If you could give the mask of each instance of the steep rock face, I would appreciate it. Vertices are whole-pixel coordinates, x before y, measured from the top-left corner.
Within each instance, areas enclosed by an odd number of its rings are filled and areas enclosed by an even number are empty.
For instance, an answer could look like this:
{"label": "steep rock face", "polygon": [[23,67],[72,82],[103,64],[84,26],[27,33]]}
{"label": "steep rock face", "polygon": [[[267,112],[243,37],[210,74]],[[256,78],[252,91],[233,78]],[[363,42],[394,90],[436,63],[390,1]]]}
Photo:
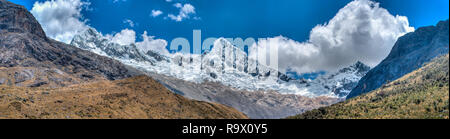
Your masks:
{"label": "steep rock face", "polygon": [[[39,25],[32,15],[25,8],[3,0],[0,0],[0,99],[0,118],[56,118],[61,119],[84,118],[153,118],[157,119],[180,118],[222,118],[226,119],[237,118],[248,118],[244,114],[230,107],[218,104],[190,100],[173,93],[156,81],[146,75],[138,76],[143,73],[116,60],[47,38]],[[105,52],[126,58],[132,57],[133,52],[139,54],[135,47],[128,47],[105,45],[103,47],[109,47],[111,51],[105,48]]]}
{"label": "steep rock face", "polygon": [[80,34],[75,36],[72,41],[71,45],[78,47],[82,49],[91,51],[98,54],[116,59],[125,60],[131,59],[135,61],[142,62],[148,62],[151,64],[164,60],[164,57],[156,53],[152,53],[151,51],[145,52],[137,48],[135,44],[125,45],[120,45],[116,43],[111,42],[101,34],[93,28],[90,28]]}
{"label": "steep rock face", "polygon": [[[338,72],[318,76],[318,78],[312,81],[306,81],[306,83],[313,84],[317,84],[313,86],[317,86],[320,87],[325,90],[325,92],[331,92],[333,93],[340,98],[345,98],[350,92],[356,86],[358,82],[370,69],[370,67],[366,65],[359,61],[358,62],[348,67],[341,69]],[[315,87],[310,87],[313,88]]]}
{"label": "steep rock face", "polygon": [[[29,70],[36,71],[40,69],[47,69],[51,71],[60,71],[64,73],[74,80],[82,80],[105,79],[113,80],[125,78],[141,74],[141,72],[135,69],[125,65],[113,59],[98,55],[89,51],[84,50],[47,38],[41,28],[39,24],[31,14],[24,8],[15,4],[1,0],[0,3],[0,24],[1,28],[0,33],[0,67],[14,68],[18,68],[22,67]],[[25,80],[29,80],[38,78],[37,76],[32,78],[22,78]]]}
{"label": "steep rock face", "polygon": [[368,93],[352,98],[340,103],[310,111],[294,116],[287,118],[300,119],[449,119],[449,56],[447,53],[446,55],[435,58],[431,62],[427,62],[424,66],[412,72],[405,75],[398,79]]}
{"label": "steep rock face", "polygon": [[384,84],[397,79],[408,73],[421,67],[423,64],[440,55],[447,54],[449,51],[449,20],[439,22],[436,26],[423,27],[416,30],[415,32],[406,34],[398,39],[391,52],[381,63],[371,70],[360,80],[358,84],[346,98],[350,98],[369,92],[379,87]]}
{"label": "steep rock face", "polygon": [[22,6],[13,4],[13,3],[4,0],[0,0],[0,33],[3,32],[10,32],[23,33],[27,32],[35,35],[42,38],[46,38],[46,36],[43,30],[40,25],[30,13]]}

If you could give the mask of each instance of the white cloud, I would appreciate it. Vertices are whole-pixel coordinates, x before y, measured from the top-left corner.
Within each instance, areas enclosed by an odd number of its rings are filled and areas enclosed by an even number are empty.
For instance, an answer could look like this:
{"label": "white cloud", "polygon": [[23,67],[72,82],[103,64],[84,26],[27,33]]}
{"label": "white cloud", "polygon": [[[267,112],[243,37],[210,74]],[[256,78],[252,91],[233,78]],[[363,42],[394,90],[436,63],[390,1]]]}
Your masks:
{"label": "white cloud", "polygon": [[392,16],[386,9],[379,7],[378,3],[367,0],[356,0],[349,3],[343,8],[327,23],[322,25],[318,25],[311,30],[309,40],[301,43],[281,36],[259,40],[253,47],[257,47],[263,49],[267,44],[271,47],[278,47],[278,57],[280,70],[284,70],[290,68],[300,73],[313,72],[323,70],[331,71],[339,69],[352,64],[359,60],[367,64],[372,67],[376,66],[383,59],[388,55],[397,38],[408,32],[414,31],[414,28],[410,27],[407,17],[401,16]]}
{"label": "white cloud", "polygon": [[178,8],[182,8],[180,7],[184,6],[180,3],[176,3],[175,2],[174,7]]}
{"label": "white cloud", "polygon": [[123,29],[122,31],[113,35],[107,34],[106,37],[107,38],[113,42],[122,45],[128,45],[134,43],[135,43],[136,39],[136,34],[134,30],[127,29]]}
{"label": "white cloud", "polygon": [[181,3],[177,3],[173,5],[175,6],[173,7],[179,8],[179,10],[180,10],[178,15],[171,14],[170,13],[167,17],[178,22],[183,21],[185,19],[190,18],[190,15],[192,15],[196,13],[195,11],[195,7],[192,5],[188,3],[189,4],[186,4],[182,5]]}
{"label": "white cloud", "polygon": [[167,44],[168,44],[166,40],[160,39],[154,39],[154,36],[147,36],[147,31],[143,31],[145,32],[142,34],[143,41],[139,42],[136,42],[136,44],[137,48],[145,52],[151,50],[160,54],[165,55],[169,55],[169,51],[166,48]]}
{"label": "white cloud", "polygon": [[39,2],[35,2],[31,11],[31,12],[42,26],[44,30],[49,37],[62,42],[66,43],[70,43],[74,35],[78,34],[78,33],[87,29],[88,25],[85,24],[87,20],[83,20],[81,13],[83,9],[91,4],[88,2],[83,2],[79,0],[53,0],[51,1]]}
{"label": "white cloud", "polygon": [[110,34],[106,34],[105,37],[107,39],[114,43],[120,44],[121,45],[125,45],[136,44],[137,48],[144,52],[151,50],[160,54],[164,55],[168,55],[170,54],[166,47],[168,44],[166,40],[160,39],[155,39],[155,36],[148,36],[146,31],[141,35],[142,39],[142,41],[138,42],[136,42],[136,32],[133,30],[128,29],[124,29],[120,32],[112,35]]}
{"label": "white cloud", "polygon": [[131,20],[127,19],[122,22],[126,24],[127,24],[131,27],[134,27],[135,25],[135,23]]}
{"label": "white cloud", "polygon": [[[66,43],[70,43],[74,36],[84,31],[90,27],[86,24],[86,20],[83,21],[81,11],[85,8],[91,4],[87,2],[83,2],[79,0],[51,0],[53,1],[40,2],[36,2],[33,7],[31,12],[36,18],[42,26],[44,30],[49,37],[62,42]],[[146,30],[141,36],[143,37],[143,41],[139,42],[136,42],[136,31],[129,29],[122,29],[121,32],[113,34],[114,35],[108,34],[104,36],[112,42],[122,45],[136,44],[137,47],[145,52],[151,50],[158,52],[165,55],[169,54],[168,50],[164,48],[167,46],[167,41],[160,39],[154,39],[154,36],[148,36]],[[123,22],[128,24],[132,27],[136,25],[134,22],[128,19]]]}
{"label": "white cloud", "polygon": [[156,17],[164,13],[160,10],[152,10],[151,16],[154,17]]}
{"label": "white cloud", "polygon": [[172,2],[172,0],[166,0],[166,2]]}

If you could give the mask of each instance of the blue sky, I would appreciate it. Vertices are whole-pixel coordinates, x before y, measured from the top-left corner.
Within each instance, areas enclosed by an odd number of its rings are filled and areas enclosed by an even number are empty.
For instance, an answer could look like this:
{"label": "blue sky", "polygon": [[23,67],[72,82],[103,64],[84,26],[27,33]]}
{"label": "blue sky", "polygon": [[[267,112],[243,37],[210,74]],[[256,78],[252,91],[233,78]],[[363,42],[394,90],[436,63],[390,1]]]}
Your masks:
{"label": "blue sky", "polygon": [[439,21],[449,19],[449,0],[375,0],[375,2],[368,0],[90,0],[88,5],[85,0],[69,0],[35,1],[11,0],[17,3],[25,5],[42,25],[44,30],[49,37],[69,44],[74,36],[90,27],[95,28],[114,43],[125,45],[135,43],[141,48],[167,54],[173,53],[178,50],[166,50],[174,38],[181,37],[188,39],[192,53],[193,41],[193,30],[202,30],[202,41],[210,37],[241,38],[245,39],[250,37],[257,39],[255,44],[248,47],[255,47],[259,49],[278,48],[278,66],[283,71],[291,71],[299,73],[306,73],[322,71],[335,71],[360,61],[372,67],[376,65],[388,55],[397,38],[419,27],[433,25]]}
{"label": "blue sky", "polygon": [[[202,38],[209,37],[240,37],[244,38],[248,37],[261,38],[277,36],[281,35],[299,41],[303,41],[308,39],[310,30],[318,24],[322,24],[328,21],[337,13],[339,9],[346,5],[351,0],[212,0],[174,0],[170,3],[163,0],[118,0],[118,2],[113,2],[113,0],[90,0],[91,4],[89,7],[92,10],[83,10],[82,14],[88,21],[89,25],[104,33],[109,33],[120,32],[122,29],[127,28],[135,30],[137,34],[142,34],[146,29],[150,35],[167,40],[171,40],[176,37],[192,38],[192,29],[202,29]],[[376,0],[381,3],[381,7],[386,8],[391,14],[407,16],[409,20],[410,25],[416,28],[421,26],[434,25],[440,20],[448,19],[449,9],[449,0]],[[167,19],[166,15],[170,13],[176,15],[180,10],[172,5],[177,2],[184,3],[189,3],[195,7],[195,16],[201,19],[186,19],[180,22]],[[9,0],[24,6],[31,10],[33,3],[37,0]],[[155,18],[150,16],[151,12],[156,9],[163,11],[163,14]],[[123,22],[128,19],[132,21],[136,24],[132,27]]]}

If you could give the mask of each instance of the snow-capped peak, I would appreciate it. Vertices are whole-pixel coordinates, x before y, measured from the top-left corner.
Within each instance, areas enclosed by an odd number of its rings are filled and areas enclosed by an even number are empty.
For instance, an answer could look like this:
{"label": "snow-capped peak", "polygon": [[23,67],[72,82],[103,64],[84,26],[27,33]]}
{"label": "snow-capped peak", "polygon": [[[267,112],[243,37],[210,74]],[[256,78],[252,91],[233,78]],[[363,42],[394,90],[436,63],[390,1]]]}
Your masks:
{"label": "snow-capped peak", "polygon": [[343,97],[347,96],[350,92],[356,85],[361,78],[370,70],[370,67],[359,61],[354,64],[348,67],[340,69],[340,70],[334,73],[322,75],[320,76],[315,80],[312,81],[319,84],[322,84],[326,90],[327,89],[329,90],[339,97]]}
{"label": "snow-capped peak", "polygon": [[203,54],[186,54],[178,53],[162,55],[157,52],[150,50],[141,50],[137,48],[135,44],[125,45],[121,45],[114,43],[109,39],[94,29],[88,29],[83,33],[75,36],[71,44],[74,46],[116,59],[126,64],[147,72],[151,72],[174,77],[188,81],[199,83],[206,81],[218,82],[238,89],[249,90],[273,90],[281,93],[302,95],[312,97],[320,96],[345,97],[350,88],[368,71],[368,67],[359,62],[347,68],[342,69],[335,73],[322,75],[314,80],[294,80],[275,69],[270,68],[249,57],[247,53],[235,46],[226,39],[222,38],[218,39],[214,42],[213,48],[208,52]]}
{"label": "snow-capped peak", "polygon": [[345,68],[339,70],[339,72],[354,72],[354,73],[359,75],[360,76],[364,76],[370,69],[370,67],[359,61],[357,61],[357,62],[349,67]]}
{"label": "snow-capped peak", "polygon": [[71,43],[71,45],[87,50],[94,52],[98,54],[110,57],[115,59],[122,60],[132,60],[140,62],[149,62],[151,65],[159,61],[165,60],[169,59],[167,57],[159,54],[159,53],[142,49],[137,48],[136,44],[133,43],[128,45],[122,45],[115,43],[109,38],[104,36],[93,28],[89,28],[80,34],[75,36]]}

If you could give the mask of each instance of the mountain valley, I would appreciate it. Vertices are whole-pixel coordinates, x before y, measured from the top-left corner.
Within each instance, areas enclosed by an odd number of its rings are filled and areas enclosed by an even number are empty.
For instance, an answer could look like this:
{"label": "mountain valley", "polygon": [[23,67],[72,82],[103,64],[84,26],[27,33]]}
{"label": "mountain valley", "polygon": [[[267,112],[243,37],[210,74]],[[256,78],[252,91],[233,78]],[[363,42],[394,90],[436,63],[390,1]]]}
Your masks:
{"label": "mountain valley", "polygon": [[50,118],[67,119],[90,118],[100,119],[109,118],[137,118],[141,119],[146,118],[164,119],[171,118],[205,118],[244,119],[248,117],[233,108],[219,104],[191,100],[172,93],[159,83],[135,68],[125,65],[118,61],[47,38],[40,25],[32,15],[23,7],[4,0],[0,0],[0,111],[0,118],[14,119],[19,118]]}

